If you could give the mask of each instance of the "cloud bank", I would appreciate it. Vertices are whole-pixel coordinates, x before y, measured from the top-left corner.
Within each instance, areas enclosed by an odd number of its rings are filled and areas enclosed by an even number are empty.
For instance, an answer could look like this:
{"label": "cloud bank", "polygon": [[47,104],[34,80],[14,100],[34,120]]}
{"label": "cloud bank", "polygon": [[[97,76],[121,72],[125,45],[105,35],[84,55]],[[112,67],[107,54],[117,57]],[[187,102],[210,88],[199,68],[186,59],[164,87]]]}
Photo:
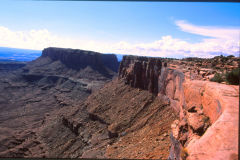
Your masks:
{"label": "cloud bank", "polygon": [[175,23],[182,31],[207,37],[203,38],[201,42],[195,43],[190,43],[183,40],[175,38],[170,35],[162,36],[157,40],[150,43],[141,43],[133,44],[125,41],[121,41],[117,43],[108,43],[97,41],[85,41],[82,39],[76,39],[55,35],[46,29],[39,30],[21,31],[14,31],[0,25],[0,46],[7,47],[21,48],[28,49],[34,49],[41,50],[48,47],[55,47],[83,49],[96,51],[104,53],[112,53],[125,54],[146,56],[159,57],[175,57],[179,58],[186,57],[211,57],[222,54],[229,55],[233,55],[238,56],[239,52],[239,45],[240,29],[226,28],[217,27],[201,26],[197,26],[181,20],[182,21],[176,21]]}

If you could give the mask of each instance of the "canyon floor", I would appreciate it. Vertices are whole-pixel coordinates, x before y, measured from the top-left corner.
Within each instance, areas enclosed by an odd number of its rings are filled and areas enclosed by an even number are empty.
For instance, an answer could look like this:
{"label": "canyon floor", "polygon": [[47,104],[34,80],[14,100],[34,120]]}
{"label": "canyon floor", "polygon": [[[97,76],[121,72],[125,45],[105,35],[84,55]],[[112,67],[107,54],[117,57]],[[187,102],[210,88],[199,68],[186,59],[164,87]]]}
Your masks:
{"label": "canyon floor", "polygon": [[211,59],[189,58],[180,60],[131,56],[125,56],[119,65],[115,55],[106,55],[90,51],[54,48],[47,48],[43,52],[41,57],[25,64],[0,64],[0,145],[0,157],[18,157],[73,158],[150,159],[220,159],[238,159],[239,95],[239,86],[213,82],[208,81],[217,73],[223,73],[239,67],[239,57],[216,57]]}

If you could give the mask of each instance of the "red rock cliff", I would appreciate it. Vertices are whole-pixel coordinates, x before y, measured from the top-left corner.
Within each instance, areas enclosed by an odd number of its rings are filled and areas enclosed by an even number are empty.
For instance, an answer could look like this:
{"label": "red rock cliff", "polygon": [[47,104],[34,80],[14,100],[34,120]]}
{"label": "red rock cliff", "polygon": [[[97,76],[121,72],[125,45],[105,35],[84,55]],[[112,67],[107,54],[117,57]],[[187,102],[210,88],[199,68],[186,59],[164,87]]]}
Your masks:
{"label": "red rock cliff", "polygon": [[174,108],[179,115],[179,119],[172,124],[172,134],[171,138],[172,142],[172,146],[170,152],[169,159],[236,159],[238,156],[238,137],[239,91],[238,87],[229,85],[215,83],[215,82],[185,79],[185,75],[181,69],[166,67],[167,65],[163,65],[164,59],[139,57],[129,56],[125,56],[120,66],[119,73],[119,78],[124,79],[125,83],[133,87],[144,89],[156,94],[169,102],[170,106]]}

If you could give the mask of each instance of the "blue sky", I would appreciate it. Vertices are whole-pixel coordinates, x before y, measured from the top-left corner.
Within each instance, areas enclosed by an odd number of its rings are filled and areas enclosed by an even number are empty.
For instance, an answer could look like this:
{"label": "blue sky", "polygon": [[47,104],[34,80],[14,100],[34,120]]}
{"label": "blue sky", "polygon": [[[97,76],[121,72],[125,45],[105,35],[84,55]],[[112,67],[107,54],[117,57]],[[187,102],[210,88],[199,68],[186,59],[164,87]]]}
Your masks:
{"label": "blue sky", "polygon": [[30,49],[41,49],[52,46],[85,49],[108,53],[116,53],[151,56],[176,57],[194,56],[207,57],[222,54],[238,54],[240,21],[240,4],[236,3],[205,3],[195,2],[193,3],[179,2],[101,2],[59,1],[13,1],[1,0],[0,5],[0,46]]}

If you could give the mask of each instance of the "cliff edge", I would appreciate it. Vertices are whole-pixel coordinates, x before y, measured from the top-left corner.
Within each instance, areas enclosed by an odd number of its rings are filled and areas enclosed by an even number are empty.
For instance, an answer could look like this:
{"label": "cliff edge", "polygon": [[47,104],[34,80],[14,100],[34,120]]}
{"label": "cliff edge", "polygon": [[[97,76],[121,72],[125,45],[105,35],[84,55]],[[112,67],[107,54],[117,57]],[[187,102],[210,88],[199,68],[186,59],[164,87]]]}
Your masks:
{"label": "cliff edge", "polygon": [[125,83],[133,87],[143,89],[155,94],[157,96],[168,100],[170,105],[180,117],[171,125],[172,129],[172,133],[171,137],[172,145],[170,152],[169,159],[223,159],[236,159],[238,156],[238,140],[239,112],[239,87],[232,85],[221,84],[214,82],[199,80],[196,72],[196,78],[186,75],[185,68],[181,68],[181,65],[172,67],[172,62],[165,59],[129,56],[125,56],[120,66],[119,73],[119,78],[124,80]]}

